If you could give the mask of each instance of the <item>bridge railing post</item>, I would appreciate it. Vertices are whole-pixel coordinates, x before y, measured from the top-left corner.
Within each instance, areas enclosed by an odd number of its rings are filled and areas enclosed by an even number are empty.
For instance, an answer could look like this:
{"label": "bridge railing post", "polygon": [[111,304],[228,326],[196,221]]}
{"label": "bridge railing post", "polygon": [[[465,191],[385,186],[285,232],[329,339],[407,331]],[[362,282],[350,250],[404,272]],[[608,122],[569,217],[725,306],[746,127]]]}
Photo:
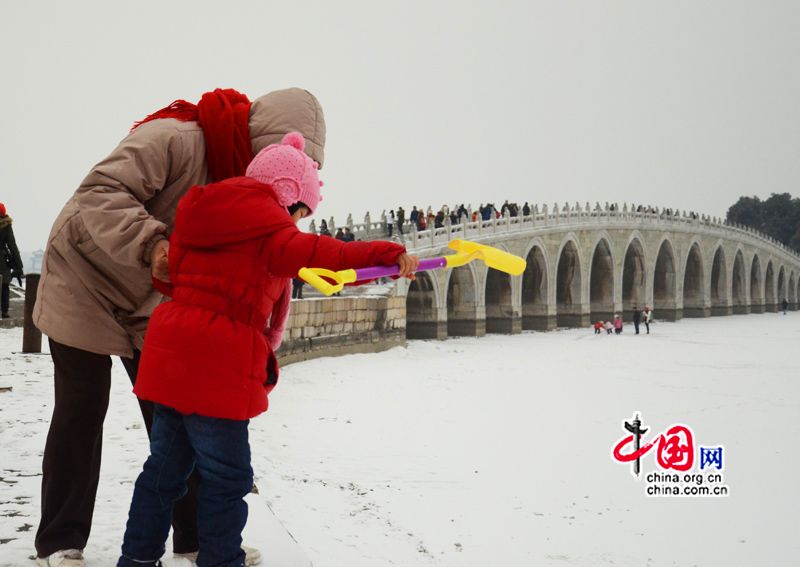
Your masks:
{"label": "bridge railing post", "polygon": [[33,311],[37,296],[40,274],[27,274],[25,278],[26,282],[25,288],[24,319],[22,353],[41,353],[42,333],[33,323]]}

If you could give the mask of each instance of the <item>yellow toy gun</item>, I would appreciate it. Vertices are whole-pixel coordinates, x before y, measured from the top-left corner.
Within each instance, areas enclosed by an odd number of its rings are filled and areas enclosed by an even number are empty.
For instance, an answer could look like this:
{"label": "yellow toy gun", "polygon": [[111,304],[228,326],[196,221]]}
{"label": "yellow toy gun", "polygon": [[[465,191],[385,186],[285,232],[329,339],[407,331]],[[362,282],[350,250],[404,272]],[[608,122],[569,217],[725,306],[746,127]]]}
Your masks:
{"label": "yellow toy gun", "polygon": [[[439,269],[455,268],[466,264],[474,260],[482,260],[488,267],[513,275],[520,275],[525,271],[526,261],[519,257],[496,248],[459,239],[448,242],[448,247],[456,251],[457,254],[421,260],[417,272]],[[303,268],[298,272],[299,277],[327,296],[342,290],[345,284],[371,280],[381,277],[389,277],[399,274],[399,265],[391,266],[376,266],[365,268],[334,271],[321,268]]]}

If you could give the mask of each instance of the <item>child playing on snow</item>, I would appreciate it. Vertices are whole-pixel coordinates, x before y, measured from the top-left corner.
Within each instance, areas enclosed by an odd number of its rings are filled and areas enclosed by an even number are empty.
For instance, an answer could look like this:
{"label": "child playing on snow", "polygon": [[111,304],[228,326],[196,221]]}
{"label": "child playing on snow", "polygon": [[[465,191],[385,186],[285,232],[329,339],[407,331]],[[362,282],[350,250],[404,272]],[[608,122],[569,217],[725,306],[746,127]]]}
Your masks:
{"label": "child playing on snow", "polygon": [[596,321],[594,325],[594,333],[597,334],[601,334],[601,332],[604,328],[604,323],[601,321]]}
{"label": "child playing on snow", "polygon": [[615,314],[614,317],[614,323],[613,323],[615,334],[621,334],[623,331],[623,322],[621,318],[618,314]]}
{"label": "child playing on snow", "polygon": [[613,324],[609,321],[605,321],[604,326],[605,329],[608,335],[612,334],[614,328]]}
{"label": "child playing on snow", "polygon": [[245,561],[241,535],[248,514],[244,497],[253,487],[247,420],[267,410],[269,393],[278,381],[278,366],[274,352],[280,344],[290,304],[290,280],[303,266],[335,270],[399,263],[401,276],[411,275],[418,265],[418,258],[406,254],[402,246],[388,242],[344,242],[298,231],[296,221],[314,212],[320,199],[317,166],[303,151],[305,142],[301,134],[289,133],[280,144],[269,145],[254,158],[244,176],[190,189],[178,205],[169,253],[169,284],[155,282],[158,288],[173,298],[155,310],[146,336],[134,392],[139,398],[155,402],[150,454],[136,482],[118,567],[158,566],[165,549],[173,503],[186,492],[185,481],[195,466],[201,477],[198,517],[199,543],[198,566],[244,567]]}

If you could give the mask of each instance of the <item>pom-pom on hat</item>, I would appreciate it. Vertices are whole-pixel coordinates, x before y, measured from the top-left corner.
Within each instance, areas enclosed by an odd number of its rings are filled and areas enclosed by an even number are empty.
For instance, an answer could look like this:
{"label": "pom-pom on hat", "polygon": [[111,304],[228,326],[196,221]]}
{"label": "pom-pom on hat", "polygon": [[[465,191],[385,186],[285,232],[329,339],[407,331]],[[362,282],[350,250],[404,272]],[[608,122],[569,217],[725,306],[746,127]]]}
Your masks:
{"label": "pom-pom on hat", "polygon": [[5,205],[2,203],[0,203],[0,216],[6,216],[6,212],[7,213]]}
{"label": "pom-pom on hat", "polygon": [[288,207],[298,202],[305,204],[312,215],[321,199],[320,188],[323,184],[318,177],[318,164],[304,153],[305,140],[299,132],[290,132],[284,136],[280,144],[271,144],[259,152],[251,162],[246,171],[246,176],[272,186],[278,198],[279,203],[284,207]]}

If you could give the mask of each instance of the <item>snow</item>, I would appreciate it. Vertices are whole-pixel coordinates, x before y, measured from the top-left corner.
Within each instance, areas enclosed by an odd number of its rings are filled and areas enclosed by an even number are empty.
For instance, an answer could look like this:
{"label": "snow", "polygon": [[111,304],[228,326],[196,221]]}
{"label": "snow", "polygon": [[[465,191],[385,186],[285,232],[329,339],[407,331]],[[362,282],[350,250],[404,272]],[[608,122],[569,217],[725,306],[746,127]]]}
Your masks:
{"label": "snow", "polygon": [[[653,324],[652,334],[635,336],[627,325],[623,336],[596,336],[588,329],[411,343],[384,353],[319,359],[286,366],[268,412],[250,423],[257,482],[276,513],[318,567],[434,566],[674,566],[792,565],[800,552],[796,512],[800,501],[793,477],[800,460],[791,443],[800,432],[797,342],[800,337],[800,313],[722,317]],[[27,565],[38,520],[40,459],[53,403],[50,357],[18,354],[21,330],[0,330],[0,386],[13,386],[12,392],[0,393],[0,565]],[[698,446],[724,446],[724,483],[731,491],[727,497],[647,497],[645,480],[635,480],[628,465],[612,460],[612,447],[627,434],[621,424],[640,411],[648,439],[676,423],[691,426]],[[103,470],[87,557],[90,567],[113,565],[120,544],[134,479],[146,455],[146,438],[124,369],[115,361],[110,411],[106,420]],[[641,459],[644,473],[658,470],[653,451]]]}

